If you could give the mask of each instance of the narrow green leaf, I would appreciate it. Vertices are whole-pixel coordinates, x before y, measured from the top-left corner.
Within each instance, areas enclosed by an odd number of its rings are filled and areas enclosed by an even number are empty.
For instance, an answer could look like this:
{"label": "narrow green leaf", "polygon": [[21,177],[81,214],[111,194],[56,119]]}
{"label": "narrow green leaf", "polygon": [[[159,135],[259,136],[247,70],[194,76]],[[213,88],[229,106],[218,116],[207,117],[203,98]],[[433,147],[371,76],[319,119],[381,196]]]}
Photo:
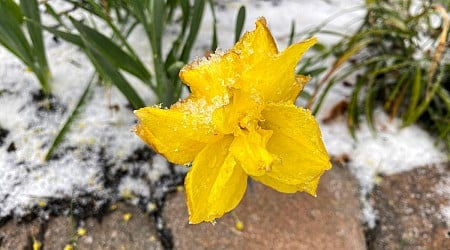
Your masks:
{"label": "narrow green leaf", "polygon": [[359,104],[358,106],[359,98],[359,94],[363,86],[364,86],[365,80],[362,76],[357,76],[357,81],[350,100],[348,108],[348,126],[350,130],[352,137],[356,139],[356,135],[355,132],[356,128],[359,126]]}
{"label": "narrow green leaf", "polygon": [[416,110],[421,94],[422,90],[422,77],[421,68],[419,64],[418,64],[416,68],[416,70],[414,80],[411,87],[409,105],[408,103],[407,109],[404,116],[404,121],[406,120],[410,120],[414,114]]}
{"label": "narrow green leaf", "polygon": [[428,94],[420,104],[418,104],[416,110],[410,118],[404,122],[404,126],[406,126],[410,125],[419,119],[419,118],[426,110],[430,104],[431,101],[437,92],[439,88],[444,75],[444,71],[441,71],[432,85]]}
{"label": "narrow green leaf", "polygon": [[179,0],[179,3],[181,7],[182,13],[182,29],[181,33],[184,36],[188,26],[190,18],[191,6],[190,8],[189,0]]}
{"label": "narrow green leaf", "polygon": [[32,20],[32,22],[28,21],[26,23],[29,36],[32,42],[32,50],[39,68],[36,70],[39,72],[35,72],[40,80],[44,92],[49,93],[50,91],[49,78],[50,80],[50,70],[48,65],[41,27],[40,13],[37,0],[20,0],[20,6],[27,20]]}
{"label": "narrow green leaf", "polygon": [[151,21],[152,25],[151,26],[151,40],[153,52],[154,59],[163,61],[162,60],[162,40],[165,23],[165,11],[164,7],[165,1],[157,0],[152,0],[153,4],[152,8]]}
{"label": "narrow green leaf", "polygon": [[216,50],[218,46],[218,42],[217,27],[217,19],[215,11],[214,3],[213,0],[208,0],[213,19],[213,29],[211,49],[212,52],[216,51]]}
{"label": "narrow green leaf", "polygon": [[71,19],[74,26],[79,32],[86,46],[88,46],[92,49],[96,51],[103,56],[116,67],[124,70],[134,75],[140,79],[145,82],[149,82],[151,76],[150,74],[143,65],[138,59],[134,58],[125,52],[109,38],[95,30],[72,18]]}
{"label": "narrow green leaf", "polygon": [[24,17],[19,5],[14,1],[12,0],[1,0],[0,3],[0,13],[2,13],[2,17],[3,16],[8,19],[11,19],[14,23],[21,24],[23,23],[23,17]]}
{"label": "narrow green leaf", "polygon": [[84,48],[84,44],[80,36],[72,33],[59,30],[58,29],[53,27],[43,26],[43,29],[62,39],[66,41],[82,48],[83,46]]}
{"label": "narrow green leaf", "polygon": [[235,42],[237,42],[240,38],[245,21],[246,14],[246,10],[245,6],[241,6],[238,11],[235,28]]}
{"label": "narrow green leaf", "polygon": [[100,54],[96,51],[89,47],[85,47],[85,51],[88,56],[102,78],[116,86],[127,99],[134,109],[142,108],[146,105],[141,98],[133,88],[126,80],[114,65],[106,58]]}
{"label": "narrow green leaf", "polygon": [[293,42],[295,35],[295,20],[292,20],[291,23],[291,28],[288,42],[288,46],[290,46]]}
{"label": "narrow green leaf", "polygon": [[373,116],[375,108],[375,102],[377,98],[377,95],[378,91],[377,86],[374,86],[374,80],[369,78],[369,82],[365,84],[367,84],[367,90],[364,102],[365,108],[364,112],[365,112],[367,122],[372,132],[375,132],[375,126]]}
{"label": "narrow green leaf", "polygon": [[195,0],[194,2],[191,22],[190,23],[189,33],[184,45],[180,59],[182,61],[186,63],[189,59],[190,53],[191,51],[198,34],[200,27],[205,5],[205,0]]}
{"label": "narrow green leaf", "polygon": [[49,148],[49,149],[46,154],[44,159],[47,161],[51,158],[53,153],[57,148],[63,140],[67,132],[69,132],[70,128],[75,120],[82,111],[83,108],[87,102],[91,98],[93,82],[96,74],[94,73],[88,82],[88,83],[72,112],[68,117],[67,119],[57,134]]}
{"label": "narrow green leaf", "polygon": [[24,16],[17,16],[22,14],[19,7],[16,3],[11,0],[4,0],[0,2],[0,43],[16,56],[29,67],[33,67],[34,59],[31,47],[21,27]]}

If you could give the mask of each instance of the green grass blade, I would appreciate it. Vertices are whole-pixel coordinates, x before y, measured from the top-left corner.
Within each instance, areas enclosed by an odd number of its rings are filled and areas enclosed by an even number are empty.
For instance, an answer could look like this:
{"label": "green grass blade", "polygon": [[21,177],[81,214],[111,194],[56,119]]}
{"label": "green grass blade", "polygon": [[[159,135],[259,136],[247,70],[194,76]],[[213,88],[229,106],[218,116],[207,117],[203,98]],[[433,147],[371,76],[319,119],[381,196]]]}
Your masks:
{"label": "green grass blade", "polygon": [[67,132],[69,132],[71,125],[82,111],[83,108],[92,95],[92,87],[94,79],[96,74],[93,74],[88,83],[72,112],[67,119],[57,134],[45,156],[45,161],[47,161],[52,158],[53,153],[57,148],[63,140]]}
{"label": "green grass blade", "polygon": [[43,26],[43,29],[62,39],[66,41],[82,48],[84,45],[82,40],[80,36],[72,33],[59,30],[58,29],[53,27]]}
{"label": "green grass blade", "polygon": [[205,4],[205,0],[195,0],[192,9],[192,13],[190,25],[189,32],[188,36],[184,44],[180,60],[186,63],[189,59],[190,53],[191,51],[198,34],[201,24],[201,22],[203,15]]}
{"label": "green grass blade", "polygon": [[91,48],[96,51],[104,57],[116,67],[124,70],[137,77],[145,82],[149,82],[151,76],[150,74],[139,60],[131,56],[125,52],[109,38],[95,30],[87,26],[76,20],[71,18],[72,23],[79,32],[85,44]]}
{"label": "green grass blade", "polygon": [[99,74],[105,80],[116,86],[127,99],[134,109],[145,107],[145,103],[133,88],[126,80],[114,65],[105,57],[89,47],[85,47],[85,51],[88,56]]}
{"label": "green grass blade", "polygon": [[58,24],[63,26],[66,27],[65,24],[62,19],[60,14],[58,14],[52,6],[46,2],[44,4],[46,13],[47,13],[56,20]]}
{"label": "green grass blade", "polygon": [[416,109],[412,116],[407,120],[404,122],[404,126],[408,126],[415,122],[426,110],[430,104],[430,103],[440,87],[444,74],[444,71],[441,70],[440,74],[439,74],[434,82],[431,87],[427,97],[419,104],[418,104]]}
{"label": "green grass blade", "polygon": [[246,10],[245,6],[241,6],[238,11],[235,28],[235,42],[237,42],[239,40],[242,33],[243,27],[245,23],[246,14]]}
{"label": "green grass blade", "polygon": [[154,60],[161,60],[161,62],[156,63],[162,63],[162,41],[163,34],[165,23],[165,1],[157,0],[153,0],[152,10],[151,17],[151,40],[153,52]]}
{"label": "green grass blade", "polygon": [[348,108],[348,121],[347,119],[349,129],[352,136],[352,137],[356,139],[355,129],[359,126],[359,104],[358,106],[359,98],[359,94],[363,87],[366,79],[358,75],[357,80],[357,81],[350,100]]}
{"label": "green grass blade", "polygon": [[378,91],[377,86],[374,86],[374,80],[370,78],[368,83],[365,83],[369,86],[367,88],[368,90],[365,97],[364,104],[364,109],[366,118],[368,125],[372,132],[376,132],[374,131],[376,130],[373,115],[374,113],[376,100]]}
{"label": "green grass blade", "polygon": [[21,10],[19,5],[16,2],[12,0],[1,0],[0,3],[0,13],[1,11],[3,17],[10,19],[15,23],[19,24],[19,25],[23,23],[23,14]]}
{"label": "green grass blade", "polygon": [[411,87],[409,104],[408,105],[404,115],[404,121],[409,120],[413,117],[414,114],[421,96],[422,88],[423,88],[422,83],[422,71],[420,65],[417,65],[414,80]]}
{"label": "green grass blade", "polygon": [[216,50],[218,46],[218,42],[217,27],[217,19],[215,11],[214,4],[213,0],[208,0],[209,4],[212,15],[213,21],[213,29],[211,49],[212,52],[216,51]]}
{"label": "green grass blade", "polygon": [[37,0],[20,0],[20,6],[25,16],[28,20],[32,20],[34,22],[26,22],[28,33],[32,43],[32,48],[38,68],[36,73],[41,83],[44,93],[50,93],[50,87],[49,82],[51,73],[48,65],[42,32],[41,21],[40,17],[40,13]]}
{"label": "green grass blade", "polygon": [[295,24],[295,20],[292,20],[291,24],[291,28],[288,42],[288,46],[292,45],[295,35],[295,28],[296,30]]}
{"label": "green grass blade", "polygon": [[31,68],[34,66],[34,60],[33,55],[30,44],[26,38],[24,33],[21,28],[21,26],[24,17],[18,5],[14,1],[10,0],[2,0],[0,3],[0,44],[1,44],[28,66]]}

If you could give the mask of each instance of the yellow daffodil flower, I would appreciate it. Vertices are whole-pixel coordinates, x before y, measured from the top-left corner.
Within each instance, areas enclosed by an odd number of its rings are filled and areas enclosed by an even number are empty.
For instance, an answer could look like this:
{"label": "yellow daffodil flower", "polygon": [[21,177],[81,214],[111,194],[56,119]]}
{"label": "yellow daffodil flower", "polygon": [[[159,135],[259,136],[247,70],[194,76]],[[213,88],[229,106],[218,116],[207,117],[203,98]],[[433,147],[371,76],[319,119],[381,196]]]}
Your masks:
{"label": "yellow daffodil flower", "polygon": [[279,52],[263,17],[256,21],[256,29],[245,34],[230,51],[223,53],[217,52],[206,59],[197,60],[181,69],[180,74],[182,81],[190,87],[191,95],[187,98],[174,104],[168,110],[157,107],[145,107],[134,112],[140,122],[135,129],[136,134],[158,152],[174,163],[181,164],[192,163],[192,167],[187,174],[185,181],[186,198],[189,212],[189,222],[194,224],[206,221],[212,221],[235,208],[242,199],[246,189],[248,176],[281,192],[290,193],[303,191],[315,196],[319,179],[323,172],[331,167],[328,155],[322,141],[319,126],[309,110],[295,106],[294,102],[308,80],[307,76],[295,76],[296,65],[304,53],[317,42],[312,38],[289,46],[286,50]]}

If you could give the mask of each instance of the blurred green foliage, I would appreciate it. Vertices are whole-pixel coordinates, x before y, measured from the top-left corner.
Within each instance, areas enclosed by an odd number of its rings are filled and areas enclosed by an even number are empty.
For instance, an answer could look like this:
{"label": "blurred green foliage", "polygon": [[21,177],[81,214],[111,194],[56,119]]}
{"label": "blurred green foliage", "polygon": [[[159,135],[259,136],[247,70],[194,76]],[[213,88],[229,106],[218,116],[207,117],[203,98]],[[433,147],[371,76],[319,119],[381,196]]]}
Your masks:
{"label": "blurred green foliage", "polygon": [[[381,105],[392,117],[402,117],[404,127],[419,121],[430,131],[438,135],[440,139],[450,147],[450,56],[447,39],[449,30],[448,13],[440,2],[449,7],[449,1],[419,1],[405,0],[399,1],[377,0],[368,0],[364,6],[367,11],[363,21],[355,33],[348,35],[340,32],[318,28],[323,33],[339,36],[341,41],[329,47],[321,45],[315,48],[320,52],[313,58],[307,58],[301,68],[299,73],[323,76],[316,81],[317,88],[308,96],[310,107],[314,107],[314,112],[318,111],[329,92],[335,84],[346,81],[352,85],[352,91],[347,108],[348,125],[353,135],[360,122],[360,116],[364,115],[369,124],[374,128],[373,111]],[[333,66],[328,69],[319,63],[330,58],[334,61]]]}
{"label": "blurred green foliage", "polygon": [[[50,94],[51,90],[50,83],[51,73],[47,61],[45,48],[43,39],[39,9],[37,0],[21,0],[19,4],[13,0],[0,0],[0,44],[7,49],[23,62],[37,77],[45,94]],[[30,19],[30,22],[25,21]]]}

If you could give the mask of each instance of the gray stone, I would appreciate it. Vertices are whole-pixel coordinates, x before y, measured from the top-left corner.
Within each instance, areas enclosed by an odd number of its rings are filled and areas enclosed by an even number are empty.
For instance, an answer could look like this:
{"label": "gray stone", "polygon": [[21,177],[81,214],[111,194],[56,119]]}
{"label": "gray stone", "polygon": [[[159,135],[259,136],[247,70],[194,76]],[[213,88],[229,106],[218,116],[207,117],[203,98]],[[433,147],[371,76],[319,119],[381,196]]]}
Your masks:
{"label": "gray stone", "polygon": [[450,207],[450,197],[447,192],[441,193],[442,184],[447,185],[446,189],[450,190],[449,184],[450,178],[450,163],[445,166],[426,167],[415,169],[411,171],[384,177],[381,183],[374,190],[371,196],[371,201],[378,213],[379,220],[376,228],[371,231],[369,240],[371,249],[377,250],[392,249],[414,250],[427,249],[450,249],[450,234],[449,221],[442,215],[441,210],[444,206]]}
{"label": "gray stone", "polygon": [[[316,198],[305,193],[289,194],[280,193],[256,182],[251,183],[243,200],[234,211],[217,220],[217,224],[205,223],[194,225],[188,225],[188,215],[183,192],[179,192],[168,199],[163,214],[168,226],[173,233],[175,249],[357,249],[357,250],[366,248],[361,219],[357,184],[346,169],[336,167],[325,173],[320,183]],[[235,225],[237,218],[243,222],[245,228],[241,231],[236,229]]]}

